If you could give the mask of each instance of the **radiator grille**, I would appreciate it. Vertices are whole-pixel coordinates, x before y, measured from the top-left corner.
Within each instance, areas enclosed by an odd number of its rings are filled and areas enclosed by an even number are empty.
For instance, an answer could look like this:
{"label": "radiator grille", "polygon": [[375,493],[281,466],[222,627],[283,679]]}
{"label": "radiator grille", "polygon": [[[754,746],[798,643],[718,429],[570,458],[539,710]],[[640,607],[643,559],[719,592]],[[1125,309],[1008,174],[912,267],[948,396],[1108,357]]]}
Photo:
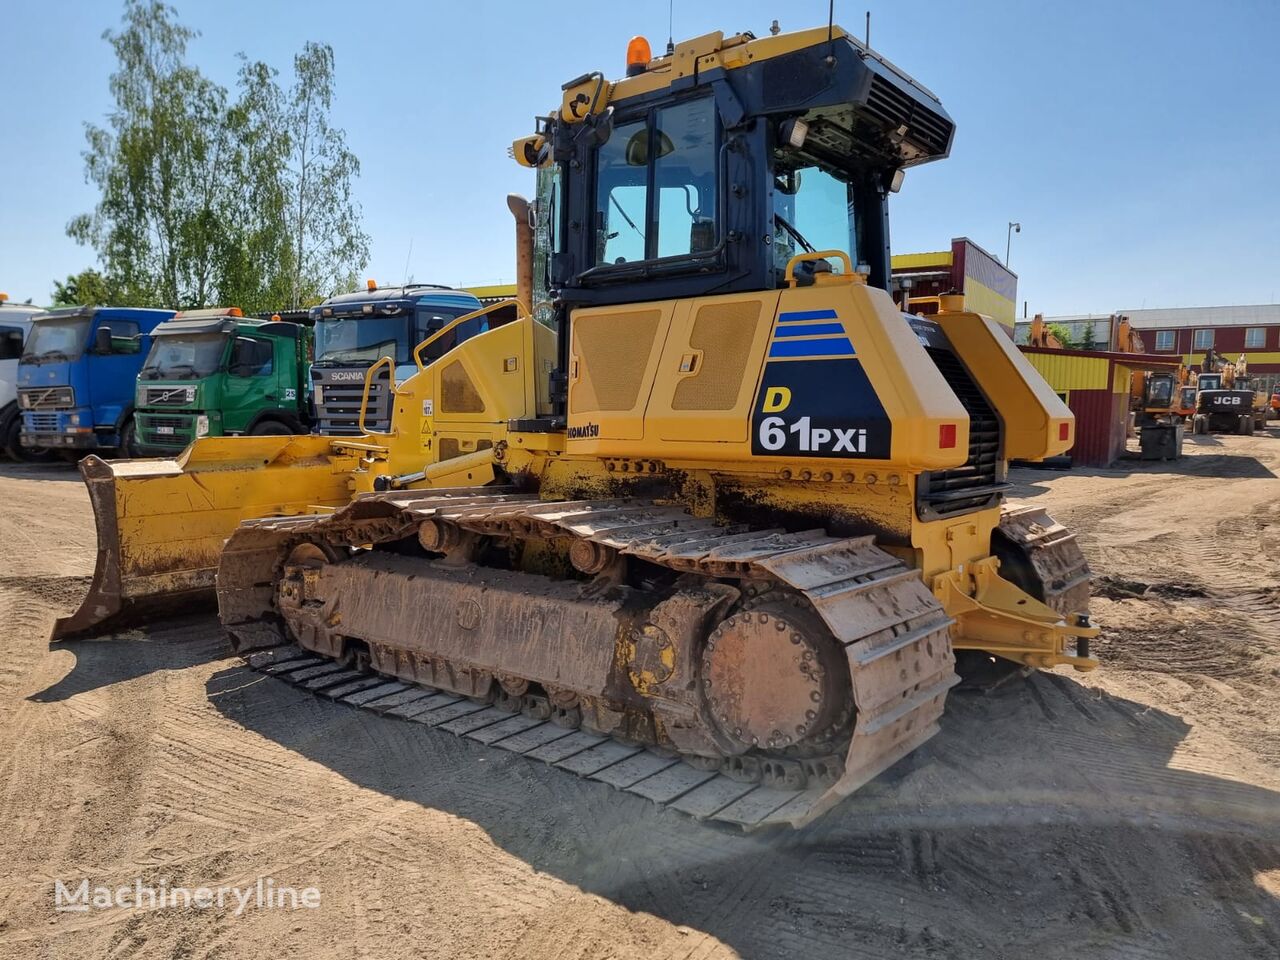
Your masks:
{"label": "radiator grille", "polygon": [[180,387],[146,387],[146,402],[148,406],[181,406],[194,400],[194,388],[184,386]]}
{"label": "radiator grille", "polygon": [[31,388],[20,391],[21,407],[28,410],[55,410],[72,408],[74,404],[74,396],[72,388],[68,386],[56,386],[58,387]]}
{"label": "radiator grille", "polygon": [[[313,387],[320,390],[316,405],[318,433],[328,436],[360,436],[359,417],[364,388],[363,371],[359,380],[331,380],[332,369],[314,366],[311,371]],[[366,427],[375,432],[386,432],[390,427],[390,376],[388,370],[380,369],[371,382],[366,417]]]}
{"label": "radiator grille", "polygon": [[447,365],[441,373],[441,396],[440,409],[442,413],[484,413],[485,407],[483,400],[461,362],[456,360]]}
{"label": "radiator grille", "polygon": [[570,410],[575,414],[603,411],[629,411],[635,409],[661,318],[661,311],[654,310],[642,312],[598,315],[573,319],[573,348],[580,364],[578,379],[571,389]]}
{"label": "radiator grille", "polygon": [[969,415],[970,421],[968,457],[964,465],[948,470],[934,471],[921,475],[918,491],[922,504],[939,514],[952,514],[983,507],[1001,490],[1001,425],[997,416],[958,358],[949,351],[928,347],[927,352]]}
{"label": "radiator grille", "polygon": [[913,141],[927,153],[933,155],[945,152],[951,135],[952,125],[937,114],[922,105],[892,83],[879,75],[875,75],[872,80],[866,107],[867,111],[878,118],[889,130],[896,130],[903,126],[907,127],[907,139]]}
{"label": "radiator grille", "polygon": [[690,347],[703,352],[700,368],[692,375],[681,380],[674,393],[672,408],[676,410],[701,410],[716,411],[731,410],[736,406],[762,305],[760,301],[703,306],[697,315],[690,335]]}

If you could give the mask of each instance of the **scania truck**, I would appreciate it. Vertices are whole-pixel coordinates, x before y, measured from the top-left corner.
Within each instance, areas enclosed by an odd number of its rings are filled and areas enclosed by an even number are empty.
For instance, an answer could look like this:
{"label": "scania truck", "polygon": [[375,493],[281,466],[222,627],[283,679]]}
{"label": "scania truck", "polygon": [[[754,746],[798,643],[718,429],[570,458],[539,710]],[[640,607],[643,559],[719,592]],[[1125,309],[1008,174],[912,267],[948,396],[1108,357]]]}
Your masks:
{"label": "scania truck", "polygon": [[[444,286],[422,283],[380,288],[371,280],[364,290],[332,297],[311,310],[315,326],[315,357],[310,373],[318,432],[325,435],[349,436],[360,435],[360,411],[367,370],[383,358],[390,358],[397,386],[417,371],[412,352],[415,346],[453,320],[483,308],[479,300],[471,294]],[[386,365],[374,373],[366,415],[366,427],[375,431],[385,431],[390,421],[391,371]],[[422,358],[425,364],[437,359],[456,345],[490,328],[488,316],[479,316],[464,322],[431,344]]]}
{"label": "scania truck", "polygon": [[23,416],[19,442],[26,448],[60,450],[74,457],[81,452],[110,449],[125,457],[138,455],[134,407],[136,377],[151,346],[151,331],[174,314],[169,310],[109,307],[73,307],[45,312],[35,318],[18,369],[18,403]]}
{"label": "scania truck", "polygon": [[144,455],[170,456],[199,437],[245,435],[294,435],[310,432],[306,374],[312,345],[310,327],[304,323],[246,318],[237,307],[182,311],[152,331],[152,347],[137,378],[136,401],[139,445]]}

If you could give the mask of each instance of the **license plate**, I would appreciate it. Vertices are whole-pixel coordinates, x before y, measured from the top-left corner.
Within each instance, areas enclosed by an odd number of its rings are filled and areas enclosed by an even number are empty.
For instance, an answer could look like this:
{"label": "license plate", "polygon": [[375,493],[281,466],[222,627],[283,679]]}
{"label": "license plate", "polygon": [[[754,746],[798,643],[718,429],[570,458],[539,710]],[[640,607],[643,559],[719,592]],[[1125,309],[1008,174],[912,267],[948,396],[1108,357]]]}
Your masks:
{"label": "license plate", "polygon": [[170,426],[159,426],[155,428],[157,434],[166,435],[172,435],[174,432],[174,428]]}

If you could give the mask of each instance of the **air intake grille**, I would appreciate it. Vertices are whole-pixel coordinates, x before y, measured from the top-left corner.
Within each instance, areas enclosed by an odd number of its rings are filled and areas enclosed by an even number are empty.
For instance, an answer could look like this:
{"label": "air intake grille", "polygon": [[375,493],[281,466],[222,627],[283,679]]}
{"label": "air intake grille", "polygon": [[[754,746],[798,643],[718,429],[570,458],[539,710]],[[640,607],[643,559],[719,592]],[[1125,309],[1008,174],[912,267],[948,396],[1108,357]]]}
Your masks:
{"label": "air intake grille", "polygon": [[949,351],[927,347],[927,352],[969,415],[970,421],[968,460],[961,467],[921,474],[918,490],[921,512],[948,515],[985,507],[1003,489],[1001,455],[1001,427],[999,419],[958,358]]}
{"label": "air intake grille", "polygon": [[74,396],[72,388],[68,387],[27,388],[19,392],[22,409],[33,410],[53,410],[66,409],[74,407]]}
{"label": "air intake grille", "polygon": [[702,351],[702,365],[693,375],[681,380],[675,390],[672,406],[676,410],[700,410],[717,411],[732,410],[737,403],[751,346],[755,336],[761,308],[761,301],[744,302],[704,306],[697,312],[690,338],[691,349]]}
{"label": "air intake grille", "polygon": [[574,319],[572,324],[574,349],[579,361],[578,380],[571,390],[570,411],[574,414],[629,411],[636,407],[662,315],[659,310],[632,313],[598,314]]}
{"label": "air intake grille", "polygon": [[927,155],[937,155],[946,152],[953,125],[938,115],[924,107],[883,77],[877,75],[872,78],[866,110],[882,122],[890,130],[896,130],[904,125],[907,129],[906,140],[915,142]]}

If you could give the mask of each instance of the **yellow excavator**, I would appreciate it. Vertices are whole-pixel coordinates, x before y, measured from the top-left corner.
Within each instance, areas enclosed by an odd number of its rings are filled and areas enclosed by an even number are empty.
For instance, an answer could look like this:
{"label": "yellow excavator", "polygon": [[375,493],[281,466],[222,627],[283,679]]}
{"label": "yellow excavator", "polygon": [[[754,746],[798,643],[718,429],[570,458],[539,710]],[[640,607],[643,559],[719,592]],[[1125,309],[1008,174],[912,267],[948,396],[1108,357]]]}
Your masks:
{"label": "yellow excavator", "polygon": [[[174,465],[86,465],[104,543],[99,569],[130,553],[132,570],[164,577],[187,555],[203,571],[232,515],[245,517],[222,549],[216,580],[220,619],[251,666],[354,706],[382,711],[545,761],[692,814],[750,826],[808,822],[935,734],[960,656],[1032,667],[1090,668],[1089,570],[1071,534],[1038,508],[1004,504],[1006,461],[1057,456],[1073,444],[1074,418],[993,321],[944,296],[936,317],[905,317],[889,297],[888,199],[909,167],[948,155],[954,126],[934,95],[838,27],[769,36],[704,34],[655,59],[641,37],[631,41],[623,80],[591,72],[566,84],[561,102],[512,153],[549,183],[521,230],[521,290],[541,264],[556,331],[528,316],[467,340],[397,388],[390,433],[347,439],[199,441]],[[157,554],[145,565],[127,541],[134,533]],[[186,538],[164,556],[163,528]],[[147,484],[169,500],[152,515]],[[119,611],[148,602],[134,589]]]}

